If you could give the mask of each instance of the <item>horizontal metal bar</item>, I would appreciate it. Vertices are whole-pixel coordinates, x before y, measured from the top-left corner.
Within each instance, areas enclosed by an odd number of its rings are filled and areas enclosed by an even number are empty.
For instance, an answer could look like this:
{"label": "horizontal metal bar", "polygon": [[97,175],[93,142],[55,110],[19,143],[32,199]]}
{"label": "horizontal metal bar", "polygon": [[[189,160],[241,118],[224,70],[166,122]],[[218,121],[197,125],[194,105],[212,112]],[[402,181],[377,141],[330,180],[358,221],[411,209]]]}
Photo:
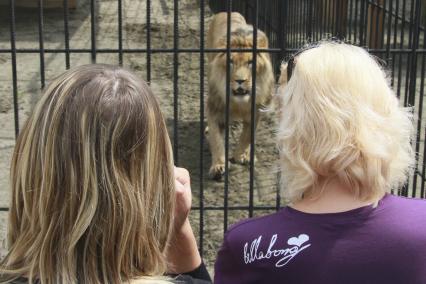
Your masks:
{"label": "horizontal metal bar", "polygon": [[[295,52],[299,50],[295,48],[291,48],[283,50],[278,48],[270,48],[266,49],[257,49],[257,51],[262,52],[276,53],[285,52]],[[178,53],[200,53],[202,49],[190,48],[183,48],[177,50]],[[173,48],[167,49],[150,49],[150,52],[155,53],[174,53],[175,51]],[[146,49],[123,49],[122,52],[125,53],[145,53],[149,51]],[[410,49],[390,49],[389,52],[397,54],[406,53],[410,53],[413,51]],[[16,49],[17,53],[38,53],[41,51],[38,49]],[[69,49],[69,53],[91,53],[91,49]],[[47,53],[64,53],[68,51],[65,49],[45,49],[44,52]],[[117,53],[120,51],[117,49],[97,49],[96,51],[99,53]],[[368,49],[368,52],[373,53],[386,53],[389,51],[385,49]],[[204,52],[210,53],[219,52],[226,52],[226,49],[205,49]],[[253,49],[231,49],[231,52],[253,52]],[[426,53],[426,49],[417,49],[414,53],[421,54]],[[0,53],[10,53],[13,51],[10,49],[0,49]]]}
{"label": "horizontal metal bar", "polygon": [[[252,209],[257,211],[262,210],[275,210],[278,208],[275,206],[253,206]],[[227,206],[228,210],[239,211],[237,210],[246,211],[250,209],[250,207],[248,206]],[[224,210],[224,207],[222,206],[203,206],[204,210],[215,211],[220,210]],[[199,207],[192,207],[191,210],[199,210]]]}
{"label": "horizontal metal bar", "polygon": [[[172,48],[160,48],[147,50],[145,47],[141,49],[122,49],[122,53],[145,53],[149,51],[153,53],[174,53],[175,51],[179,53],[199,53],[201,50],[198,48],[182,48],[176,50]],[[39,49],[15,49],[19,53],[39,53]],[[101,53],[117,53],[120,51],[117,49],[97,49],[96,52]],[[70,52],[75,53],[91,53],[91,49],[69,49]],[[262,52],[281,52],[281,49],[277,48],[270,48],[268,49],[257,49],[257,51]],[[66,51],[65,49],[45,49],[45,53],[62,53]],[[226,48],[220,49],[209,49],[205,48],[204,52],[214,53],[215,52],[226,52]],[[231,49],[231,52],[251,52],[254,50],[251,48],[247,49]],[[10,53],[12,49],[0,49],[0,53]],[[285,49],[288,51],[297,51],[297,49]]]}

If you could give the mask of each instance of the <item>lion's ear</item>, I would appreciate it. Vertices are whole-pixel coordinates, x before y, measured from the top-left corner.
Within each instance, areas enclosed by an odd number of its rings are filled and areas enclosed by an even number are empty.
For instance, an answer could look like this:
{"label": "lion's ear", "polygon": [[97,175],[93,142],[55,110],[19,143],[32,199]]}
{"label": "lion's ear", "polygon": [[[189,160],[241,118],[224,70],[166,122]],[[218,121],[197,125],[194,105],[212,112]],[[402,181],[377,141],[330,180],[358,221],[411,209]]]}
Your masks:
{"label": "lion's ear", "polygon": [[269,44],[268,43],[268,39],[267,37],[262,31],[258,30],[257,39],[257,47],[260,48],[268,48]]}
{"label": "lion's ear", "polygon": [[286,85],[288,80],[287,76],[287,70],[288,66],[287,62],[283,62],[280,67],[280,76],[278,82],[280,86],[284,86]]}

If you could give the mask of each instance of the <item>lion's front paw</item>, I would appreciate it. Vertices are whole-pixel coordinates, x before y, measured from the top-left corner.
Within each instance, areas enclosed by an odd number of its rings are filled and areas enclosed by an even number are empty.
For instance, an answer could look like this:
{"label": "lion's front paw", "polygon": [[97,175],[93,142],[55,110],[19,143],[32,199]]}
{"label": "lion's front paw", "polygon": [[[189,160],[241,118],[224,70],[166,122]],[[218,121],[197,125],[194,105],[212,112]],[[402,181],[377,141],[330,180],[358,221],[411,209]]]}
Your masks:
{"label": "lion's front paw", "polygon": [[235,155],[229,160],[233,163],[236,163],[244,165],[246,165],[250,163],[250,156],[248,152],[247,152],[240,155]]}
{"label": "lion's front paw", "polygon": [[211,178],[218,181],[221,180],[221,179],[225,172],[225,164],[215,164],[217,165],[212,165],[209,172]]}

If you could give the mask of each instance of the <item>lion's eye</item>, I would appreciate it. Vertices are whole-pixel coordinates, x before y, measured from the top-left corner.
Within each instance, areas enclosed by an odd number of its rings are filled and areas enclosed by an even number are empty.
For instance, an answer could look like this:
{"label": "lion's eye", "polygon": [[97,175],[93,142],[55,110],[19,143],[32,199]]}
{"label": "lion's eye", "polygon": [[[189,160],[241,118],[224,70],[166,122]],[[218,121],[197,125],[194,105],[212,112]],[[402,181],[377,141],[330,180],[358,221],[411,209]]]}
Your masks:
{"label": "lion's eye", "polygon": [[247,61],[248,66],[249,65],[252,65],[253,64],[253,60],[251,60]]}

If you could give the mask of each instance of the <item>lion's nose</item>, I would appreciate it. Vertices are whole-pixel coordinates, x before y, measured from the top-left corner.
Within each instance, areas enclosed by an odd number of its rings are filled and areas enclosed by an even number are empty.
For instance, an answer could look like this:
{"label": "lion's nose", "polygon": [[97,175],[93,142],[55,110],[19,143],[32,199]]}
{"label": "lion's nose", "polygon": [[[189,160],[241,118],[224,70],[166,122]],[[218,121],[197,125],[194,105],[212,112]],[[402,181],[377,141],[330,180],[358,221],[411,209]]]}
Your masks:
{"label": "lion's nose", "polygon": [[242,80],[240,79],[235,81],[239,84],[245,83],[243,82],[247,81],[243,79]]}

